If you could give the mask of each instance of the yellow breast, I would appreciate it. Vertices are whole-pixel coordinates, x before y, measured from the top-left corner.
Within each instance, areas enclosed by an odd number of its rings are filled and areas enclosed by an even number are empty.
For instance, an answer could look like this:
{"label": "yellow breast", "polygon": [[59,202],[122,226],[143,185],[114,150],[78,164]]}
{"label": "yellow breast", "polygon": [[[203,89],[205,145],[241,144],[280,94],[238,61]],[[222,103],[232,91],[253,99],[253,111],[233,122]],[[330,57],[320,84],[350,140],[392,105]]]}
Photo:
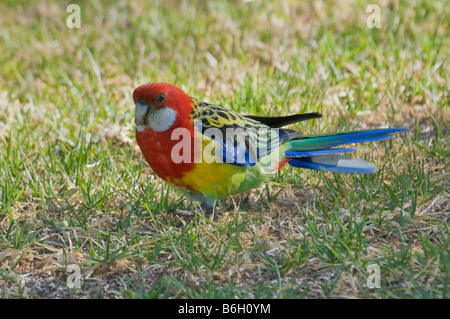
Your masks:
{"label": "yellow breast", "polygon": [[252,167],[246,166],[244,167],[231,164],[223,163],[221,157],[215,154],[213,145],[216,141],[204,136],[199,136],[200,139],[198,144],[202,151],[197,153],[195,168],[187,173],[180,179],[169,178],[167,181],[195,192],[200,192],[206,197],[217,199],[222,199],[234,194],[245,192],[258,185],[260,182],[257,177],[259,174],[259,168],[258,164]]}

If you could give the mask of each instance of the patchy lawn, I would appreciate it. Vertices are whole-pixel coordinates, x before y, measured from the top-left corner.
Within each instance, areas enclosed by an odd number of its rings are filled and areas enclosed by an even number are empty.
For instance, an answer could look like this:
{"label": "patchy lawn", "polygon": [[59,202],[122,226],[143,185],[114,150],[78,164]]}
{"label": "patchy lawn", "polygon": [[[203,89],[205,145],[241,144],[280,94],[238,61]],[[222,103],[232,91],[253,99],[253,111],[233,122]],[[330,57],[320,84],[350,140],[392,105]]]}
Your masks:
{"label": "patchy lawn", "polygon": [[[380,29],[367,27],[366,1],[180,1],[152,1],[147,4],[128,1],[80,2],[80,28],[67,28],[69,1],[29,1],[25,4],[11,0],[0,3],[0,186],[0,298],[448,298],[450,269],[449,236],[450,200],[449,148],[450,98],[450,6],[430,0],[416,1],[408,6],[391,1],[380,2]],[[273,181],[247,194],[232,198],[219,205],[220,215],[212,221],[200,215],[188,220],[166,213],[170,208],[196,208],[182,194],[162,181],[149,169],[134,139],[134,108],[131,95],[137,85],[157,81],[172,83],[201,99],[227,106],[245,114],[285,115],[297,112],[322,112],[324,118],[291,126],[305,134],[382,127],[407,127],[409,131],[391,140],[361,145],[358,155],[379,165],[377,175],[341,175],[288,168],[279,173]]]}

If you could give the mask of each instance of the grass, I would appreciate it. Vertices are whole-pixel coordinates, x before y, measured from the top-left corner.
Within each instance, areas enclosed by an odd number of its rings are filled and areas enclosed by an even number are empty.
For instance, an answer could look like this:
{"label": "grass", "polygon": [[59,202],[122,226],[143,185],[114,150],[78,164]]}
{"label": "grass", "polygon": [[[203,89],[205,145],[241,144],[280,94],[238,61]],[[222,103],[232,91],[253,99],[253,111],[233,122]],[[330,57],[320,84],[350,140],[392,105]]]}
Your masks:
{"label": "grass", "polygon": [[[450,267],[449,236],[450,197],[449,193],[450,53],[450,7],[448,3],[423,0],[412,3],[381,2],[381,29],[369,29],[366,25],[368,2],[229,1],[153,1],[149,3],[78,1],[81,9],[81,29],[66,28],[67,2],[9,0],[0,3],[0,73],[0,297],[10,298],[449,298]],[[407,127],[410,131],[392,140],[362,145],[358,155],[376,163],[380,169],[375,175],[341,175],[288,168],[259,189],[221,203],[222,215],[214,222],[201,216],[186,220],[166,213],[170,208],[193,208],[184,196],[155,176],[142,157],[134,138],[132,90],[140,84],[161,80],[179,86],[198,98],[226,105],[245,114],[285,115],[289,113],[318,111],[324,114],[323,119],[292,126],[305,134],[391,126]],[[82,276],[80,289],[67,287],[68,264],[79,265]],[[368,288],[369,265],[378,265],[380,272],[380,288]]]}

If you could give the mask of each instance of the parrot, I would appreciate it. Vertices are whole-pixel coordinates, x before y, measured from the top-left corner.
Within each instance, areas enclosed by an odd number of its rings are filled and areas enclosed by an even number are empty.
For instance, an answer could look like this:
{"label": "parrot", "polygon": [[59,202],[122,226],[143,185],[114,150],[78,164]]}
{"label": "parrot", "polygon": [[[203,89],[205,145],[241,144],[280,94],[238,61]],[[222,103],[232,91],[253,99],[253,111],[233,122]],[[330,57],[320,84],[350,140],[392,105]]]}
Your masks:
{"label": "parrot", "polygon": [[[170,84],[158,82],[141,85],[132,92],[135,109],[136,141],[145,159],[153,171],[163,180],[184,190],[191,199],[199,202],[202,212],[208,216],[213,212],[216,202],[237,194],[245,193],[272,179],[274,174],[288,163],[291,167],[339,173],[354,173],[371,174],[377,172],[377,166],[360,158],[353,158],[346,154],[358,150],[353,147],[341,147],[348,144],[386,140],[394,137],[397,132],[407,130],[403,128],[385,128],[305,135],[284,126],[303,121],[321,118],[322,114],[315,112],[273,117],[253,115],[244,115],[216,104],[204,102],[190,96],[182,90]],[[175,210],[182,214],[188,211]]]}

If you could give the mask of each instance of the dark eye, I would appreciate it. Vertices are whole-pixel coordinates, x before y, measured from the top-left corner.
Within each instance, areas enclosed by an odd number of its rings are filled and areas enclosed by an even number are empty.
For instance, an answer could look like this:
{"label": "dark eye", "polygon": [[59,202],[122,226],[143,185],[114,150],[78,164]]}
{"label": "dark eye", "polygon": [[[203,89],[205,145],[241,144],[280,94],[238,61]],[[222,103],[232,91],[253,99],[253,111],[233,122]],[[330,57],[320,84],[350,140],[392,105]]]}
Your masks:
{"label": "dark eye", "polygon": [[156,102],[159,104],[163,102],[164,102],[164,101],[166,97],[164,93],[162,93],[156,98]]}

